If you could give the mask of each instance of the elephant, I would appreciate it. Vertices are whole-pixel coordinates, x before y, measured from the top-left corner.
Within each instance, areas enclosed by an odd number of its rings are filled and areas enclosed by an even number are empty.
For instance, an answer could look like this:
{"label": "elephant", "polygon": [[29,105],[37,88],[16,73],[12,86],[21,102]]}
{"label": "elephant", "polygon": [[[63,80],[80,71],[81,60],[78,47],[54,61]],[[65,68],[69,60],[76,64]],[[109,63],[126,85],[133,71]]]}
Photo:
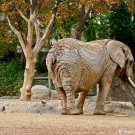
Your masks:
{"label": "elephant", "polygon": [[[97,40],[88,42],[84,42],[76,39],[70,38],[61,39],[50,49],[46,59],[46,63],[49,77],[53,80],[56,89],[59,95],[61,102],[62,107],[61,112],[62,115],[72,115],[83,114],[83,108],[86,96],[89,90],[98,83],[99,85],[99,91],[96,103],[96,106],[93,112],[94,115],[105,115],[106,113],[103,108],[107,97],[109,92],[110,87],[115,74],[121,81],[121,86],[124,90],[130,99],[131,103],[135,106],[135,96],[134,91],[135,85],[133,81],[132,82],[133,76],[133,70],[132,68],[134,59],[131,51],[128,46],[123,43],[119,41],[109,39]],[[79,92],[79,96],[77,102],[76,102],[75,98],[75,94]]]}

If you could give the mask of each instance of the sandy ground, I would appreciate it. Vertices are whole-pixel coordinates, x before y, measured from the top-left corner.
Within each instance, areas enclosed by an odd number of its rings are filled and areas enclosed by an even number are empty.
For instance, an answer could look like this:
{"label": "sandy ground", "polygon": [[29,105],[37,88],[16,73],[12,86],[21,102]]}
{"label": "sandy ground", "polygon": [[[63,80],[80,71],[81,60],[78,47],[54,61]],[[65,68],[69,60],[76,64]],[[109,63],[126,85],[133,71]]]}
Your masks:
{"label": "sandy ground", "polygon": [[[92,115],[92,111],[94,107],[95,102],[96,101],[87,99],[85,103],[84,114],[82,115],[74,115],[76,116],[70,115],[61,115],[59,112],[61,107],[60,103],[61,102],[57,100],[47,101],[45,105],[41,105],[41,101],[32,101],[26,102],[17,100],[1,99],[0,100],[0,106],[4,106],[6,111],[0,112],[0,135],[122,135],[135,135],[135,109],[131,104],[131,103],[110,102],[106,103],[105,109],[111,113],[107,113],[107,115],[103,116],[98,116]],[[88,108],[90,107],[91,109]]]}

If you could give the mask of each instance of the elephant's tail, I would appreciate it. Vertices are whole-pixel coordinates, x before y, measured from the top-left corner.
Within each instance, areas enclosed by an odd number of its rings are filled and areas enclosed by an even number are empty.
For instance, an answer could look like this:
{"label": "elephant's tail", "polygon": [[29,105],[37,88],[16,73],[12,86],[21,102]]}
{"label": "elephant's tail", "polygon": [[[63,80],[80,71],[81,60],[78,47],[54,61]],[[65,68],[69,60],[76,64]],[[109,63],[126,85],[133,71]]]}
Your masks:
{"label": "elephant's tail", "polygon": [[53,53],[48,53],[46,60],[46,63],[48,71],[48,77],[52,79],[53,79],[54,74],[53,65],[56,61],[56,59]]}

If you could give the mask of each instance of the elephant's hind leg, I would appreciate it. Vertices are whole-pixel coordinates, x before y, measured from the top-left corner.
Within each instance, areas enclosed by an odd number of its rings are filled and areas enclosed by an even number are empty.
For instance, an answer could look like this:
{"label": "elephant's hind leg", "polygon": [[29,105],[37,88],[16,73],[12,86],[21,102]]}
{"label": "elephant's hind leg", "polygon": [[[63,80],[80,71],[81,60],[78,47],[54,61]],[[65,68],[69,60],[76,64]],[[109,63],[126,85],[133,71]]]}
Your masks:
{"label": "elephant's hind leg", "polygon": [[75,93],[74,89],[76,89],[72,86],[75,86],[71,83],[72,82],[68,80],[70,79],[66,77],[62,79],[64,80],[62,82],[63,88],[66,94],[67,100],[67,114],[71,115],[75,115],[80,114],[79,111],[75,105]]}
{"label": "elephant's hind leg", "polygon": [[62,108],[61,113],[62,115],[66,115],[67,113],[67,103],[66,94],[62,87],[58,87],[56,86],[57,91],[61,101]]}
{"label": "elephant's hind leg", "polygon": [[80,114],[83,114],[83,108],[85,100],[86,94],[87,96],[88,91],[83,91],[85,92],[81,92],[80,91],[79,96],[77,100],[77,104],[76,105],[78,109]]}

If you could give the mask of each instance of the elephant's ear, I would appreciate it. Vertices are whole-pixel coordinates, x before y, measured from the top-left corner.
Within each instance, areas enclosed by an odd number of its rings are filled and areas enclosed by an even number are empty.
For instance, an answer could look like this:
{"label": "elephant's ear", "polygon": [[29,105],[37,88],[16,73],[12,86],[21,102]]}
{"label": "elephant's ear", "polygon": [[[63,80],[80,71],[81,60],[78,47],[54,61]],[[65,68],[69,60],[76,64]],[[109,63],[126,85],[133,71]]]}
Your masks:
{"label": "elephant's ear", "polygon": [[125,61],[126,59],[125,52],[121,46],[117,48],[116,46],[109,46],[109,53],[112,60],[120,66],[121,69],[122,67],[122,70],[125,66]]}
{"label": "elephant's ear", "polygon": [[125,55],[121,53],[116,52],[110,55],[112,60],[116,63],[123,69],[125,66]]}

